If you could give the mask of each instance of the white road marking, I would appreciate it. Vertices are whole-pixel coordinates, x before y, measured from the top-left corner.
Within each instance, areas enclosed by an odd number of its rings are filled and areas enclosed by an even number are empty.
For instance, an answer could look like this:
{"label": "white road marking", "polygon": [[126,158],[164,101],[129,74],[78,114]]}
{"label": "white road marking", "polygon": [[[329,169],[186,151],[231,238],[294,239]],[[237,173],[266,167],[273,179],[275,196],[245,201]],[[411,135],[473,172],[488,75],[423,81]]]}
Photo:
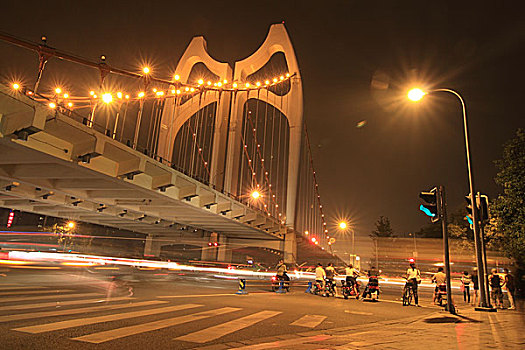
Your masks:
{"label": "white road marking", "polygon": [[84,297],[100,295],[100,293],[80,293],[76,294],[62,294],[52,295],[40,296],[22,297],[18,297],[4,298],[0,299],[1,304],[2,303],[22,301],[40,300],[47,299],[67,299],[80,297]]}
{"label": "white road marking", "polygon": [[78,300],[66,301],[57,301],[44,303],[32,304],[13,305],[7,306],[1,306],[0,311],[13,310],[22,310],[40,308],[54,307],[55,308],[63,306],[83,304],[94,303],[104,303],[116,301],[127,300],[131,300],[136,298],[129,297],[102,298]]}
{"label": "white road marking", "polygon": [[0,292],[0,296],[6,295],[21,294],[25,295],[34,294],[46,294],[57,293],[70,292],[73,290],[64,289],[60,289],[62,290],[48,290],[32,291],[34,290],[28,291],[14,291],[4,292]]}
{"label": "white road marking", "polygon": [[13,329],[17,331],[35,334],[40,333],[59,330],[87,325],[137,317],[177,311],[202,306],[198,304],[185,304],[183,305],[179,305],[160,308],[142,310],[125,313],[113,314],[101,316],[86,318],[75,319],[38,325],[22,327]]}
{"label": "white road marking", "polygon": [[28,290],[39,289],[47,289],[47,287],[37,286],[21,286],[11,285],[11,287],[4,287],[0,288],[0,291],[4,291],[19,290]]}
{"label": "white road marking", "polygon": [[223,308],[187,315],[140,324],[91,334],[71,339],[75,340],[97,344],[120,338],[160,329],[207,318],[241,310],[240,308],[225,307]]}
{"label": "white road marking", "polygon": [[316,315],[305,315],[302,317],[290,324],[291,325],[303,327],[314,328],[324,321],[327,317],[328,316]]}
{"label": "white road marking", "polygon": [[362,312],[349,310],[345,310],[345,313],[353,314],[358,315],[364,315],[368,316],[373,315],[373,313],[367,312]]}
{"label": "white road marking", "polygon": [[266,310],[234,320],[225,323],[210,327],[174,339],[190,342],[203,343],[217,339],[226,335],[248,327],[254,324],[283,313],[279,311],[268,311]]}
{"label": "white road marking", "polygon": [[[157,296],[157,298],[185,298],[206,297],[227,296],[237,296],[237,294],[233,293],[219,293],[215,294],[211,294],[193,295],[173,295]],[[274,294],[274,292],[251,292],[248,294]]]}
{"label": "white road marking", "polygon": [[159,304],[168,303],[166,301],[151,300],[153,301],[148,301],[132,303],[107,305],[88,307],[73,309],[64,309],[53,311],[34,312],[30,313],[18,314],[12,315],[0,316],[0,323],[20,320],[33,319],[45,317],[68,315],[91,312],[107,310],[120,309],[134,307],[157,305]]}
{"label": "white road marking", "polygon": [[246,346],[235,348],[237,350],[259,350],[275,348],[282,348],[286,346],[294,346],[310,342],[317,342],[326,340],[332,338],[332,335],[320,334],[315,336],[295,338],[291,339],[274,341],[275,342],[269,342]]}

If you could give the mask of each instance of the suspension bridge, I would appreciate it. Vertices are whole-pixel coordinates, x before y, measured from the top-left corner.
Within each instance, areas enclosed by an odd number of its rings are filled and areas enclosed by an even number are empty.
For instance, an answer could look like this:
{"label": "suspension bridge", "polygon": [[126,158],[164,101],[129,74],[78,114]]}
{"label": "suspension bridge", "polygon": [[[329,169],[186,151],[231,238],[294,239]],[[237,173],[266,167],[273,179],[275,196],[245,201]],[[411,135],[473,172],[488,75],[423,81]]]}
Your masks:
{"label": "suspension bridge", "polygon": [[[147,234],[144,256],[159,256],[164,246],[187,244],[202,247],[202,260],[231,261],[232,250],[244,247],[264,248],[282,252],[287,263],[296,263],[302,249],[323,253],[330,251],[332,241],[323,210],[303,110],[302,80],[293,47],[283,23],[271,26],[264,42],[252,55],[231,65],[214,59],[208,54],[204,37],[194,37],[179,61],[174,73],[168,80],[156,77],[151,67],[145,66],[136,72],[112,67],[103,56],[94,61],[48,46],[45,38],[38,44],[0,32],[1,41],[37,52],[39,60],[36,82],[29,84],[16,81],[5,82],[0,90],[0,207],[103,225]],[[99,70],[100,84],[87,91],[61,86],[45,86],[46,62],[55,59]]]}

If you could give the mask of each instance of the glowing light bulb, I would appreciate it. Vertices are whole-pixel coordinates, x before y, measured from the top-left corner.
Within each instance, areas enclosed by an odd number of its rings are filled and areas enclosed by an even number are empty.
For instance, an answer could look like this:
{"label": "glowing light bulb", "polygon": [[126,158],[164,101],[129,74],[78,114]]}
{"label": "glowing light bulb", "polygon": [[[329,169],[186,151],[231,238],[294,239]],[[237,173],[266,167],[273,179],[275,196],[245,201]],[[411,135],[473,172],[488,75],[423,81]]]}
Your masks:
{"label": "glowing light bulb", "polygon": [[211,81],[207,81],[207,85],[210,86],[212,85]]}
{"label": "glowing light bulb", "polygon": [[250,83],[246,83],[245,86],[247,88],[251,87],[250,86]]}
{"label": "glowing light bulb", "polygon": [[123,95],[122,92],[117,92],[117,97],[120,99],[122,99]]}
{"label": "glowing light bulb", "polygon": [[70,101],[67,105],[69,105],[67,106],[71,108],[73,105],[72,101],[71,103]]}
{"label": "glowing light bulb", "polygon": [[234,83],[232,84],[233,88],[237,88],[238,86],[238,84],[236,83]]}
{"label": "glowing light bulb", "polygon": [[144,67],[142,70],[144,74],[149,74],[150,72],[150,68],[148,67]]}
{"label": "glowing light bulb", "polygon": [[286,73],[286,77],[290,77],[290,73]]}
{"label": "glowing light bulb", "polygon": [[67,99],[68,97],[69,99],[69,94],[68,93],[64,93],[63,96],[63,98]]}
{"label": "glowing light bulb", "polygon": [[151,90],[155,93],[158,91],[156,90],[158,89],[154,88]]}
{"label": "glowing light bulb", "polygon": [[174,74],[174,80],[178,81],[179,79],[180,81],[180,77],[177,73],[175,76]]}
{"label": "glowing light bulb", "polygon": [[284,76],[281,75],[280,78],[280,80],[284,80]]}
{"label": "glowing light bulb", "polygon": [[71,221],[70,220],[67,224],[67,226],[70,230],[71,229],[75,228],[75,222]]}
{"label": "glowing light bulb", "polygon": [[347,227],[347,223],[345,222],[340,222],[339,224],[339,228],[342,229],[346,229]]}
{"label": "glowing light bulb", "polygon": [[139,92],[138,96],[139,98],[143,98],[145,96],[145,92]]}
{"label": "glowing light bulb", "polygon": [[125,96],[125,99],[129,99],[130,97],[127,93]]}
{"label": "glowing light bulb", "polygon": [[268,81],[267,79],[265,82],[265,85],[269,85],[270,83],[269,79]]}
{"label": "glowing light bulb", "polygon": [[20,85],[17,83],[13,83],[12,86],[13,89],[16,90],[20,89]]}
{"label": "glowing light bulb", "polygon": [[273,81],[275,83],[279,80],[276,78],[274,78]]}
{"label": "glowing light bulb", "polygon": [[254,190],[251,194],[251,196],[253,199],[257,199],[261,196],[260,192],[255,190],[255,192]]}
{"label": "glowing light bulb", "polygon": [[228,82],[227,78],[226,80],[225,78],[223,81],[223,84],[227,84]]}
{"label": "glowing light bulb", "polygon": [[409,91],[407,95],[410,100],[416,102],[421,100],[426,94],[424,91],[418,88],[414,88]]}
{"label": "glowing light bulb", "polygon": [[204,80],[203,79],[199,79],[198,82],[199,86],[200,85],[204,84]]}
{"label": "glowing light bulb", "polygon": [[92,96],[94,96],[95,92],[94,91],[90,91],[89,94]]}
{"label": "glowing light bulb", "polygon": [[222,85],[222,82],[218,82],[217,85],[219,87],[223,86]]}
{"label": "glowing light bulb", "polygon": [[60,94],[62,91],[63,90],[59,87],[57,87],[56,89],[55,87],[55,92],[56,94]]}
{"label": "glowing light bulb", "polygon": [[262,85],[261,84],[260,82],[256,82],[256,86],[258,87]]}
{"label": "glowing light bulb", "polygon": [[175,88],[174,90],[173,88],[171,91],[171,94],[175,94],[176,92]]}
{"label": "glowing light bulb", "polygon": [[111,94],[109,93],[105,93],[102,95],[102,99],[104,103],[108,104],[112,102],[113,98]]}
{"label": "glowing light bulb", "polygon": [[55,109],[56,108],[56,104],[52,102],[51,101],[48,105],[51,109]]}
{"label": "glowing light bulb", "polygon": [[176,94],[178,95],[181,94],[181,90],[176,90]]}

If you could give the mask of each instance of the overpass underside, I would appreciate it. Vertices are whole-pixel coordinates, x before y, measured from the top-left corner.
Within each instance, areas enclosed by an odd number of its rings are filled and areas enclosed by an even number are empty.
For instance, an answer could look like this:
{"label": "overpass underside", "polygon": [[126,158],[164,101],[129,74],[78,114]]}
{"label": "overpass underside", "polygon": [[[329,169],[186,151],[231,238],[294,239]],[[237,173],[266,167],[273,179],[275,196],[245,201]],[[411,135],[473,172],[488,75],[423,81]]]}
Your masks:
{"label": "overpass underside", "polygon": [[0,94],[0,206],[39,214],[76,220],[148,234],[152,237],[176,235],[183,230],[194,229],[200,232],[214,232],[231,239],[284,241],[285,229],[278,221],[254,209],[123,144],[55,110],[50,109],[21,94],[15,96],[3,89]]}

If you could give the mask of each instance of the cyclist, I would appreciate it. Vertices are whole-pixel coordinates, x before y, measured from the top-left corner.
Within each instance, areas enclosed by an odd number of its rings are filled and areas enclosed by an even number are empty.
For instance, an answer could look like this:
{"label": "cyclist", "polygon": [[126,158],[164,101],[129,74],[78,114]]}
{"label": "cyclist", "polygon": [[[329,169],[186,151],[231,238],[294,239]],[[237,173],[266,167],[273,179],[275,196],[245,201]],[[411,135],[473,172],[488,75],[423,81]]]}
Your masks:
{"label": "cyclist", "polygon": [[360,272],[355,268],[354,268],[352,264],[350,264],[346,267],[345,271],[346,275],[346,281],[348,285],[352,288],[356,296],[356,299],[359,299],[359,292],[357,282],[357,277],[361,276],[360,275]]}
{"label": "cyclist", "polygon": [[316,268],[315,270],[316,278],[315,276],[316,283],[320,285],[320,292],[323,293],[324,293],[325,288],[325,284],[326,274],[321,263],[318,263]]}
{"label": "cyclist", "polygon": [[446,281],[446,274],[442,271],[444,271],[444,267],[439,267],[437,273],[433,275],[432,282],[436,283],[435,291],[434,292],[433,303],[436,304],[436,300],[437,300],[440,288],[443,290],[444,287],[446,289],[445,285]]}
{"label": "cyclist", "polygon": [[409,262],[410,262],[410,266],[407,270],[406,275],[407,282],[410,282],[413,292],[415,304],[418,308],[419,307],[418,300],[418,285],[421,281],[421,274],[420,269],[416,268],[414,259],[410,259]]}

